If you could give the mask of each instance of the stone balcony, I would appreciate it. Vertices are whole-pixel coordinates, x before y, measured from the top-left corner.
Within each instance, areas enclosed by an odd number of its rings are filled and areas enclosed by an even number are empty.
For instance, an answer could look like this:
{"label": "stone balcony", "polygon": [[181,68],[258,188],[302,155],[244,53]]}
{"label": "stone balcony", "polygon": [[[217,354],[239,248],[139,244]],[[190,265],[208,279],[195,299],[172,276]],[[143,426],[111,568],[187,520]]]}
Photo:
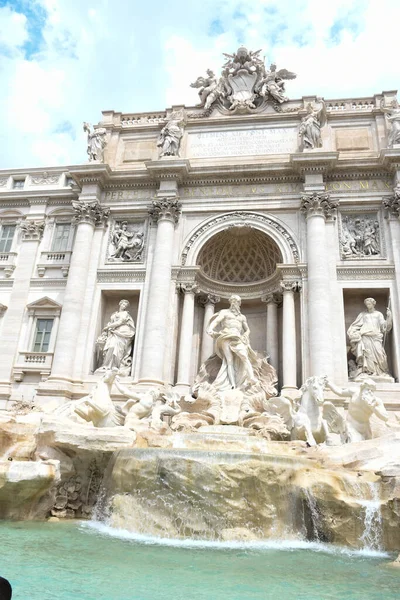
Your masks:
{"label": "stone balcony", "polygon": [[40,260],[37,269],[39,277],[44,277],[46,270],[51,269],[60,269],[63,277],[67,277],[72,253],[72,251],[46,251],[41,253]]}
{"label": "stone balcony", "polygon": [[45,381],[50,374],[53,360],[53,353],[47,352],[19,352],[17,360],[13,370],[13,377],[15,382],[22,382],[26,374],[40,374],[42,380]]}
{"label": "stone balcony", "polygon": [[6,278],[10,278],[15,268],[16,264],[17,252],[0,252],[0,271],[3,271]]}

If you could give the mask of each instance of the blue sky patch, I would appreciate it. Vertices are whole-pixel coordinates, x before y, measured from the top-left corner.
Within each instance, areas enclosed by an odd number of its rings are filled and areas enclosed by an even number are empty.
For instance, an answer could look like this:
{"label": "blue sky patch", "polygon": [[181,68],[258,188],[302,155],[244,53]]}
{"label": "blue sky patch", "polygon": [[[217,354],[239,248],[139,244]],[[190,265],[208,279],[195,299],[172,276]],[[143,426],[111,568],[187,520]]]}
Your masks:
{"label": "blue sky patch", "polygon": [[8,6],[13,11],[26,16],[27,20],[27,29],[29,37],[28,39],[22,47],[26,59],[29,60],[33,58],[41,49],[43,42],[43,38],[42,31],[46,21],[47,13],[43,7],[33,0],[0,0],[0,7]]}

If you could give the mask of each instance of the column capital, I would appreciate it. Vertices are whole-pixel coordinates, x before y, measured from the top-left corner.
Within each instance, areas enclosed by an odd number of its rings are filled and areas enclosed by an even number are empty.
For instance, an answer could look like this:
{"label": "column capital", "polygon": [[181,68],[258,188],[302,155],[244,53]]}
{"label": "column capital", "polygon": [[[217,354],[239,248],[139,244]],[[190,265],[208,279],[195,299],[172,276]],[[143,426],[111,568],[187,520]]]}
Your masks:
{"label": "column capital", "polygon": [[215,295],[211,294],[204,294],[199,297],[198,302],[201,305],[205,307],[206,305],[211,304],[215,305],[220,302],[221,299],[220,296]]}
{"label": "column capital", "polygon": [[316,191],[309,194],[302,194],[301,201],[300,211],[308,217],[317,216],[322,216],[325,218],[331,217],[334,211],[339,205],[338,201],[331,199],[329,194],[325,192],[316,192]]}
{"label": "column capital", "polygon": [[278,306],[281,304],[282,300],[282,294],[278,292],[273,292],[275,293],[268,294],[261,296],[261,302],[268,304],[275,304]]}
{"label": "column capital", "polygon": [[20,229],[22,233],[22,240],[25,241],[34,241],[32,240],[40,241],[42,238],[45,226],[45,221],[43,220],[37,221],[31,220],[27,220],[20,223]]}
{"label": "column capital", "polygon": [[110,212],[109,208],[101,206],[97,200],[89,201],[84,201],[80,199],[71,201],[75,214],[72,221],[76,224],[88,223],[94,226],[98,225],[102,225],[107,222]]}
{"label": "column capital", "polygon": [[200,292],[200,288],[199,287],[196,283],[190,282],[186,283],[178,283],[177,286],[177,290],[182,293],[184,294],[189,293],[191,293],[195,295],[199,293]]}
{"label": "column capital", "polygon": [[394,216],[400,218],[400,182],[395,187],[393,196],[382,198],[384,208],[385,208]]}
{"label": "column capital", "polygon": [[181,213],[181,209],[182,205],[177,198],[170,198],[166,197],[164,198],[156,199],[152,201],[152,205],[150,206],[148,211],[151,218],[154,222],[158,222],[163,219],[171,221],[175,224],[177,224]]}
{"label": "column capital", "polygon": [[301,281],[297,280],[284,280],[280,281],[280,287],[283,294],[286,292],[298,292],[302,289],[302,285]]}

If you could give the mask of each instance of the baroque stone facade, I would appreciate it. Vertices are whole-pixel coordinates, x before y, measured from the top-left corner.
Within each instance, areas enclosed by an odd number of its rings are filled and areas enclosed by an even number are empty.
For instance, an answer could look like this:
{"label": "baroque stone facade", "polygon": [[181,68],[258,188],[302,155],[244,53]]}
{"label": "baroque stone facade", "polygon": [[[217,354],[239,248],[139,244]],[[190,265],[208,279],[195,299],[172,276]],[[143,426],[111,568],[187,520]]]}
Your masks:
{"label": "baroque stone facade", "polygon": [[346,332],[364,308],[365,298],[375,298],[377,310],[387,324],[387,307],[391,314],[391,327],[381,325],[380,366],[388,364],[386,376],[377,377],[378,392],[388,406],[400,408],[400,295],[400,223],[399,219],[400,155],[396,134],[397,105],[395,91],[360,99],[321,99],[317,95],[291,100],[288,95],[294,73],[264,64],[257,54],[242,48],[230,56],[218,79],[211,70],[192,85],[199,89],[200,106],[178,107],[157,113],[123,114],[108,110],[94,129],[87,124],[89,162],[67,168],[21,169],[0,172],[0,336],[3,350],[0,368],[0,399],[4,406],[11,400],[69,399],[84,396],[99,379],[98,368],[104,358],[95,342],[103,335],[105,345],[111,336],[107,328],[117,318],[120,300],[126,301],[136,332],[125,345],[131,356],[124,356],[127,382],[144,386],[164,382],[188,391],[202,363],[213,353],[213,343],[206,326],[214,314],[227,307],[232,293],[241,296],[241,309],[249,324],[252,349],[268,355],[278,374],[278,387],[293,395],[308,377],[327,375],[343,386],[354,379],[356,336],[351,343]]}

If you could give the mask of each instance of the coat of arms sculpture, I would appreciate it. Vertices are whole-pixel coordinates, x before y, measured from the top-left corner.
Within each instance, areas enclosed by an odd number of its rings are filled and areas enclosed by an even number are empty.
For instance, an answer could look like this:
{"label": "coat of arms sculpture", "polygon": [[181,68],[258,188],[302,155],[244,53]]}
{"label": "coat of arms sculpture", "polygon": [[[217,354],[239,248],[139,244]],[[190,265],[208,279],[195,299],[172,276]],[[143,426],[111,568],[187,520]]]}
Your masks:
{"label": "coat of arms sculpture", "polygon": [[250,112],[262,106],[268,101],[272,101],[273,106],[277,111],[282,103],[287,102],[288,98],[285,94],[285,80],[295,79],[296,74],[285,69],[277,70],[276,64],[271,64],[269,69],[266,68],[264,60],[259,56],[261,50],[253,52],[242,46],[233,54],[224,54],[227,60],[222,69],[221,76],[218,80],[213,71],[207,69],[207,76],[198,78],[190,87],[199,88],[200,106],[204,107],[204,114],[209,116],[213,107],[218,105],[220,108],[239,113]]}

